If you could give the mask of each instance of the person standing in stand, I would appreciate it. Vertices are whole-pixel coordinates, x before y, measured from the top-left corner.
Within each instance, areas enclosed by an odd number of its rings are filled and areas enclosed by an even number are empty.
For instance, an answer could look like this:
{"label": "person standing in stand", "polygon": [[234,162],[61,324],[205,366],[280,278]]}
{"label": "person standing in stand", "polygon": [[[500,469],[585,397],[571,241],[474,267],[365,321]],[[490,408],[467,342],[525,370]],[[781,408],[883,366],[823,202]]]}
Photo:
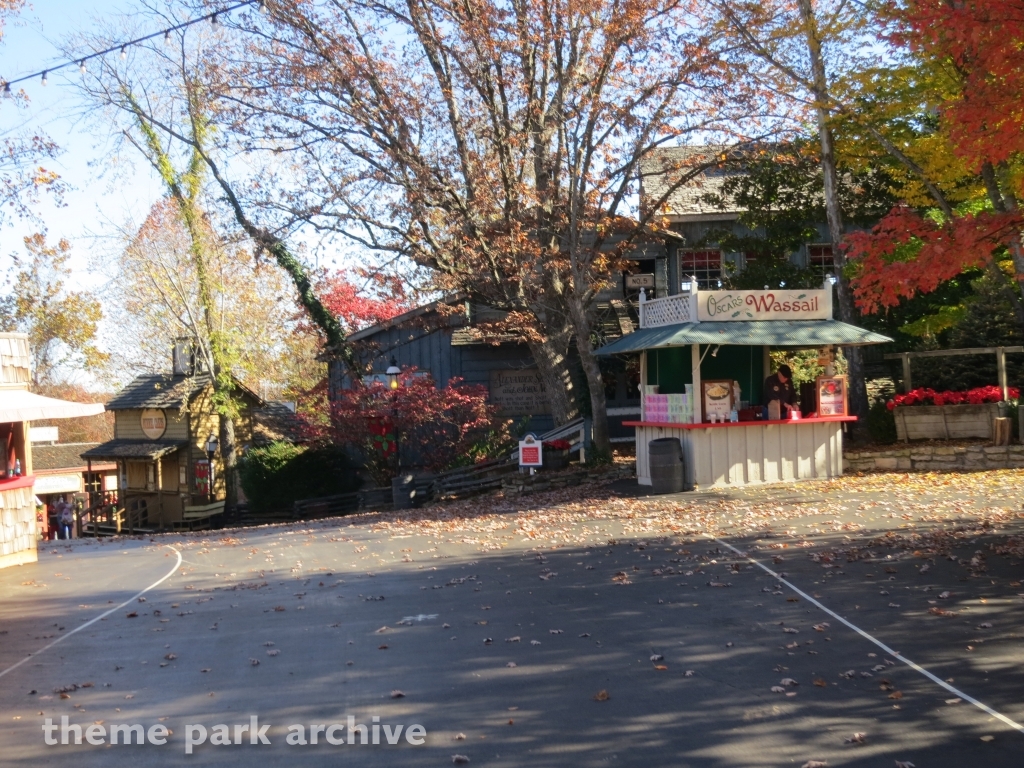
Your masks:
{"label": "person standing in stand", "polygon": [[60,539],[69,540],[72,538],[71,532],[74,521],[73,510],[71,504],[62,497],[58,505]]}
{"label": "person standing in stand", "polygon": [[789,418],[790,412],[794,409],[796,401],[796,394],[792,379],[792,369],[784,363],[778,369],[776,373],[766,378],[763,387],[763,400],[766,407],[770,406],[772,401],[780,401],[780,418]]}

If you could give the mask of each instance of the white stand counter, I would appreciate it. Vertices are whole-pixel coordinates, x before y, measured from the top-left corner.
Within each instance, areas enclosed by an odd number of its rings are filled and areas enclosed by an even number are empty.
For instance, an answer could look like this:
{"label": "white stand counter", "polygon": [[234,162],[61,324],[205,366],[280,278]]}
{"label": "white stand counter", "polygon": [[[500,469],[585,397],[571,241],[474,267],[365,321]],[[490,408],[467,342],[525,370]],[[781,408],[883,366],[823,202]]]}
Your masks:
{"label": "white stand counter", "polygon": [[648,451],[649,440],[674,436],[680,440],[685,463],[684,474],[686,488],[730,487],[842,476],[842,422],[856,421],[856,417],[832,417],[795,420],[704,424],[683,423],[623,422],[636,428],[636,469],[639,485],[651,485]]}

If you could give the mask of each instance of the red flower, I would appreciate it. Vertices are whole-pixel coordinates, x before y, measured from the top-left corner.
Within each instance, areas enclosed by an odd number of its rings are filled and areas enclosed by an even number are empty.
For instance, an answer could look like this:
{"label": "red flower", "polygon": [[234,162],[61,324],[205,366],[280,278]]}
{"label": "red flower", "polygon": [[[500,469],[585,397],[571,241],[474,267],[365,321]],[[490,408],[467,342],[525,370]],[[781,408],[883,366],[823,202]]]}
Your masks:
{"label": "red flower", "polygon": [[[897,395],[887,405],[892,411],[893,407],[932,404],[940,406],[947,405],[996,403],[1002,401],[1002,391],[1000,387],[990,385],[960,392],[946,391],[939,393],[930,388],[917,388],[908,393]],[[1019,399],[1019,390],[1015,388],[1009,388],[1008,393],[1010,399]]]}

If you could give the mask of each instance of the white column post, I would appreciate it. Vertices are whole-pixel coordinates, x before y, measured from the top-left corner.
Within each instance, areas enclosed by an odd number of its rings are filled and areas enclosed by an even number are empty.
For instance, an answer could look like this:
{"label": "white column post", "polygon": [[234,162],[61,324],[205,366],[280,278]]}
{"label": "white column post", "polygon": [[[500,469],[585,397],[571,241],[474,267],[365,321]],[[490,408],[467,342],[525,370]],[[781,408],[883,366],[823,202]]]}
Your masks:
{"label": "white column post", "polygon": [[692,371],[694,402],[692,406],[692,411],[694,423],[699,423],[703,421],[703,397],[701,389],[700,356],[700,344],[691,344]]}
{"label": "white column post", "polygon": [[1002,391],[1002,398],[1004,402],[1009,401],[1008,392],[1008,386],[1006,364],[1005,351],[1005,347],[997,347],[997,361],[998,381]]}

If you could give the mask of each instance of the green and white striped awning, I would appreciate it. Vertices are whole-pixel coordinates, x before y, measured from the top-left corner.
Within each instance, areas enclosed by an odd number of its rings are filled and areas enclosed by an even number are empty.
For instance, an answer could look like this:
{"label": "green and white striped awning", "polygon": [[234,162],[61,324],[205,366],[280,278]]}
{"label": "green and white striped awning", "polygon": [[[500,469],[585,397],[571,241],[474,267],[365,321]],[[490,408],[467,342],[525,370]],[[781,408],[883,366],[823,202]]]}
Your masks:
{"label": "green and white striped awning", "polygon": [[684,323],[637,330],[595,351],[597,355],[628,354],[650,349],[687,346],[696,344],[744,345],[786,347],[819,347],[827,345],[857,346],[892,342],[890,338],[853,325],[834,320],[800,321],[775,320],[775,321]]}

